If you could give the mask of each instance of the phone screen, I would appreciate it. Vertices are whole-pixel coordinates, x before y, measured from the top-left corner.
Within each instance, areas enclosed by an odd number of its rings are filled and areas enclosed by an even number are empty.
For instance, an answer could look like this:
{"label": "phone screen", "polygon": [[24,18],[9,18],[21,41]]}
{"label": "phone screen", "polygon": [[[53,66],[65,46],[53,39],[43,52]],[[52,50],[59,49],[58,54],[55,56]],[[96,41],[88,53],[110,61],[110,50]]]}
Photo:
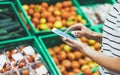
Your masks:
{"label": "phone screen", "polygon": [[71,39],[76,40],[76,38],[69,35],[55,28],[53,28],[52,31],[62,37],[66,37]]}

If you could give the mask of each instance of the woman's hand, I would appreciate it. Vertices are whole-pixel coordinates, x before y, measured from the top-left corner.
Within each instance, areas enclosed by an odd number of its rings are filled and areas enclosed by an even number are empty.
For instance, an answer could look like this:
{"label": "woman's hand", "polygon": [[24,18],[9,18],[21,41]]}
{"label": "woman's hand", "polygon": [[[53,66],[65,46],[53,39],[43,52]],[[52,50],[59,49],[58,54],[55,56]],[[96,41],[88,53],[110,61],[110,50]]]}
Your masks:
{"label": "woman's hand", "polygon": [[92,36],[92,35],[94,32],[90,30],[82,24],[80,23],[73,25],[68,28],[65,32],[66,33],[71,30],[72,30],[72,34],[76,37],[79,37],[84,36],[88,38],[88,37]]}
{"label": "woman's hand", "polygon": [[70,46],[76,49],[81,51],[82,52],[86,54],[89,49],[92,49],[87,45],[78,40],[73,40],[69,38],[62,38],[63,41]]}
{"label": "woman's hand", "polygon": [[68,28],[65,32],[66,33],[71,30],[72,30],[72,34],[76,37],[80,37],[83,36],[89,39],[93,39],[101,43],[102,41],[102,35],[98,33],[94,32],[90,30],[86,27],[80,23],[73,25]]}

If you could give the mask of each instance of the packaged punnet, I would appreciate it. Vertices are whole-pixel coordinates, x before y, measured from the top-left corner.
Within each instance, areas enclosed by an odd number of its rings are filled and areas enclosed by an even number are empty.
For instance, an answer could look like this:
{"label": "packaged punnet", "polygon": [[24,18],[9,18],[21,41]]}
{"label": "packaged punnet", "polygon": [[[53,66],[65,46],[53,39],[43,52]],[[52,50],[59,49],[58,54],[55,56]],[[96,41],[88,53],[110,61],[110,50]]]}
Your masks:
{"label": "packaged punnet", "polygon": [[42,50],[41,45],[40,45],[35,37],[27,37],[25,38],[18,39],[14,40],[11,40],[3,42],[0,43],[0,65],[1,63],[0,68],[0,75],[15,75],[13,74],[18,75],[44,75],[42,74],[49,75],[57,75],[56,72],[51,63],[47,57],[47,56]]}
{"label": "packaged punnet", "polygon": [[92,25],[96,25],[103,24],[107,16],[110,11],[111,7],[112,9],[113,4],[117,3],[116,2],[115,0],[84,0],[86,1],[80,0],[76,0],[76,2],[75,2],[79,7],[78,8],[82,9],[85,14],[86,14]]}

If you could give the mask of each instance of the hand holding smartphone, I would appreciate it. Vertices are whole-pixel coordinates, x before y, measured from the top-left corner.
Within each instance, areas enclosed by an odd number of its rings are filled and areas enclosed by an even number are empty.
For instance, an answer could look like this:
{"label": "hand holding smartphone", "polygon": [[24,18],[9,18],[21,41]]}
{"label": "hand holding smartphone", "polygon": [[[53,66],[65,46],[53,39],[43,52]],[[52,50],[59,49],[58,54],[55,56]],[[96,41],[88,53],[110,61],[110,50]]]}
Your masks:
{"label": "hand holding smartphone", "polygon": [[55,28],[53,28],[52,31],[53,32],[62,37],[71,38],[69,39],[76,40],[76,38],[69,35]]}

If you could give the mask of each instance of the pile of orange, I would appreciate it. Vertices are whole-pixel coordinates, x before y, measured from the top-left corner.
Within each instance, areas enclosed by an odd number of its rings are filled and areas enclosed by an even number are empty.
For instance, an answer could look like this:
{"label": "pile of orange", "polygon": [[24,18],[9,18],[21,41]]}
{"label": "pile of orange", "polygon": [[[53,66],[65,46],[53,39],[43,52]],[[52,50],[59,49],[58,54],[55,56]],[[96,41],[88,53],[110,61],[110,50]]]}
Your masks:
{"label": "pile of orange", "polygon": [[54,28],[58,28],[60,29],[65,28],[77,23],[81,23],[85,25],[86,24],[86,20],[81,17],[83,16],[81,16],[76,13],[76,9],[73,5],[71,1],[64,1],[62,2],[57,2],[57,3],[53,5],[51,4],[46,3],[48,2],[43,2],[39,4],[33,4],[27,5],[23,5],[23,7],[28,15],[33,24],[37,30],[49,30],[53,28],[54,26]]}
{"label": "pile of orange", "polygon": [[[92,68],[96,67],[99,65],[97,64],[84,54],[81,52],[77,50],[72,48],[69,46],[65,44],[62,44],[58,46],[54,46],[53,48],[48,48],[48,50],[56,64],[63,75],[73,75],[83,72],[84,74],[85,75],[93,75],[91,74],[95,75],[95,74],[99,75],[99,74],[98,72],[92,73]],[[94,40],[88,39],[86,37],[82,37],[78,39],[80,40],[84,43],[88,45],[95,50],[100,51],[101,49],[101,44],[98,42]]]}

